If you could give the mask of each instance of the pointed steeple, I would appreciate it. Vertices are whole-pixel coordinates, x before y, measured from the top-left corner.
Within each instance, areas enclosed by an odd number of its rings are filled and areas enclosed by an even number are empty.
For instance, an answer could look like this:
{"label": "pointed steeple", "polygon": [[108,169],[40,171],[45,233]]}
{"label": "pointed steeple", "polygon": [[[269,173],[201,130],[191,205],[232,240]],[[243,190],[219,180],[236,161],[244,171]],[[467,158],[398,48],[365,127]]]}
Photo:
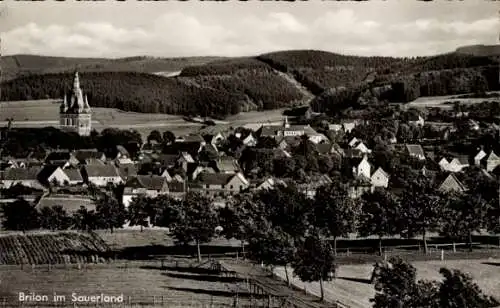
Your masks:
{"label": "pointed steeple", "polygon": [[80,90],[80,85],[79,76],[77,71],[75,71],[75,73],[73,83],[73,89],[76,93],[77,89]]}
{"label": "pointed steeple", "polygon": [[68,109],[67,99],[67,95],[65,91],[63,101],[60,107],[60,111],[61,113],[65,113]]}
{"label": "pointed steeple", "polygon": [[284,122],[283,124],[284,128],[289,128],[290,126],[289,121],[288,123],[288,118],[289,117],[285,116]]}
{"label": "pointed steeple", "polygon": [[87,96],[85,93],[84,100],[84,112],[90,113],[91,111],[90,105],[89,105]]}

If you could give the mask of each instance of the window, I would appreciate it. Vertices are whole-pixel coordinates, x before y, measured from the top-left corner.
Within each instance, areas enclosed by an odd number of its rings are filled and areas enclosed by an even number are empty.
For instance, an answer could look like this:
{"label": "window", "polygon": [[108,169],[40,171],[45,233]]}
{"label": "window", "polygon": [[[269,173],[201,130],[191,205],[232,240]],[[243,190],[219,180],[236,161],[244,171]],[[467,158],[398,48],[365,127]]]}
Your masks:
{"label": "window", "polygon": [[233,189],[233,185],[230,185],[230,189]]}
{"label": "window", "polygon": [[221,188],[224,189],[225,187],[225,185],[221,185]]}
{"label": "window", "polygon": [[208,189],[209,188],[209,184],[206,184],[206,188]]}

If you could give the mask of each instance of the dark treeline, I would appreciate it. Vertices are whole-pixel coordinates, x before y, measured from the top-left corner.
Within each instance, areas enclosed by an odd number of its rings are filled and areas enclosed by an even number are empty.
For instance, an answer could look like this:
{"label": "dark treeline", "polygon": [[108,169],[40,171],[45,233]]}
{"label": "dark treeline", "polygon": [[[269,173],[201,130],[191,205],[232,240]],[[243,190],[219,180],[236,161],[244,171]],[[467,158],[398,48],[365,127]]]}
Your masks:
{"label": "dark treeline", "polygon": [[33,157],[38,157],[43,158],[50,149],[70,150],[96,148],[104,153],[109,157],[114,157],[117,152],[116,146],[121,145],[125,147],[131,155],[135,155],[138,151],[142,142],[141,135],[137,131],[129,130],[121,130],[110,128],[106,129],[99,133],[94,130],[89,137],[80,136],[76,133],[62,131],[52,127],[44,128],[13,128],[8,131],[8,135],[5,135],[7,128],[2,128],[1,132],[4,137],[3,155],[17,157],[25,157],[31,153]]}
{"label": "dark treeline", "polygon": [[[116,108],[126,111],[194,115],[203,113],[215,117],[223,117],[229,114],[238,114],[241,102],[245,100],[245,96],[240,94],[188,85],[177,79],[139,73],[109,72],[107,73],[85,73],[81,78],[82,89],[87,93],[90,104],[94,107],[103,107]],[[2,84],[2,100],[6,101],[57,98],[63,97],[65,91],[69,91],[73,77],[69,74],[45,74],[18,78]]]}

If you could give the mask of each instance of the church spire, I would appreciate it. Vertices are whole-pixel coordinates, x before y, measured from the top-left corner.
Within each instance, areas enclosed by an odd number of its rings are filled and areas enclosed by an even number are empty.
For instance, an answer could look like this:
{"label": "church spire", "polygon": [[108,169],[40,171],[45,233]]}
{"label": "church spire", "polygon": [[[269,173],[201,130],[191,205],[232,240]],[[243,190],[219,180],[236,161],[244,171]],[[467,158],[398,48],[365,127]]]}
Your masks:
{"label": "church spire", "polygon": [[77,90],[80,90],[80,83],[79,78],[78,71],[75,71],[75,73],[73,83],[73,89],[76,93]]}
{"label": "church spire", "polygon": [[63,101],[60,107],[60,109],[61,113],[65,113],[68,110],[67,95],[65,91]]}

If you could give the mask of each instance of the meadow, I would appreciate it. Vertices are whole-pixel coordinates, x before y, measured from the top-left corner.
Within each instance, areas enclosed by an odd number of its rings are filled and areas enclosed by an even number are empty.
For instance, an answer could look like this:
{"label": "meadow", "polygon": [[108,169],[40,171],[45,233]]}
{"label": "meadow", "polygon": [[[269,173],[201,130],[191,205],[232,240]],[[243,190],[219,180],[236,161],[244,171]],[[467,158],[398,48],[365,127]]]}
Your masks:
{"label": "meadow", "polygon": [[[337,274],[337,279],[324,283],[325,300],[332,301],[337,300],[344,304],[348,305],[352,308],[362,308],[371,307],[370,298],[373,298],[375,294],[374,286],[370,283],[371,274],[373,269],[373,264],[364,264],[360,265],[340,265]],[[441,281],[442,277],[439,273],[439,268],[444,267],[451,269],[456,269],[471,275],[474,280],[483,291],[487,294],[499,298],[500,292],[500,259],[457,260],[445,260],[443,261],[438,260],[428,261],[420,261],[412,262],[412,264],[417,270],[417,279],[436,280]],[[299,288],[318,296],[320,295],[319,282],[305,283],[293,276],[292,272],[289,268],[289,274],[292,280],[293,285]],[[285,280],[285,275],[284,268],[280,267],[275,270],[276,275]]]}

